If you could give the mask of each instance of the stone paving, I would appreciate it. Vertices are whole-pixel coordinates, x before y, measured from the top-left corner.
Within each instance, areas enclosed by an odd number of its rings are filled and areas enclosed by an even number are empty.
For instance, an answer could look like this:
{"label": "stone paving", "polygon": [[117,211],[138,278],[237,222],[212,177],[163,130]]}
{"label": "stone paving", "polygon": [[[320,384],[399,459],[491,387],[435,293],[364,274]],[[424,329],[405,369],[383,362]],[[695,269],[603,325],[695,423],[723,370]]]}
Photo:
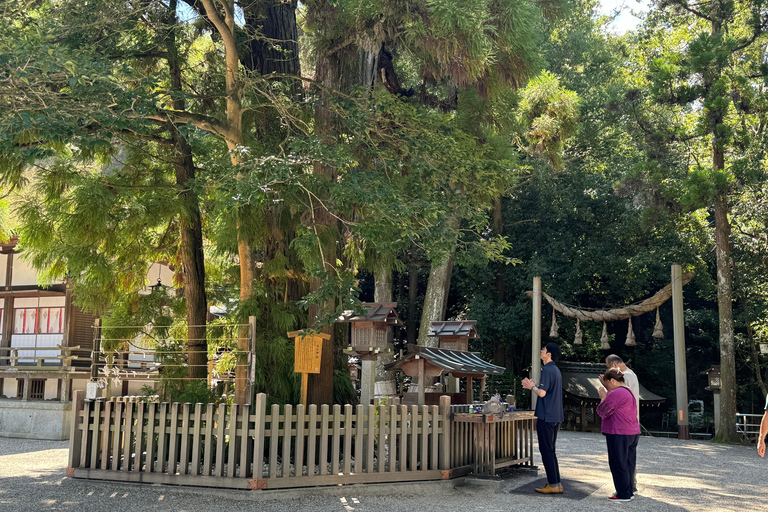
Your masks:
{"label": "stone paving", "polygon": [[483,511],[598,511],[620,509],[645,511],[768,511],[768,460],[759,458],[754,446],[721,445],[706,441],[684,441],[662,438],[641,438],[638,451],[638,480],[641,494],[631,503],[611,503],[607,499],[613,492],[603,437],[598,434],[561,432],[557,438],[563,480],[578,482],[587,492],[561,496],[529,495],[509,492],[543,477],[543,471],[518,470],[498,479],[471,478],[425,483],[363,485],[281,491],[240,491],[80,480],[65,478],[67,443],[63,442],[0,438],[0,511],[136,511],[153,510],[176,511],[288,511],[301,510],[324,511],[421,511],[460,512]]}

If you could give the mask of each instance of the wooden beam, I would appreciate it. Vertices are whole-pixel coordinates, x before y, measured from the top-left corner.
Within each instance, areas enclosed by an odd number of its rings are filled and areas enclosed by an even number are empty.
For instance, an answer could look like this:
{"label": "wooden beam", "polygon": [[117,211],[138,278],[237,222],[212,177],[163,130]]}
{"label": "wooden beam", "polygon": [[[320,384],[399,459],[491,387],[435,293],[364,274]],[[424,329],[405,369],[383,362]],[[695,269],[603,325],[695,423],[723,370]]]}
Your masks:
{"label": "wooden beam", "polygon": [[473,388],[473,377],[468,375],[467,380],[467,403],[471,404],[474,400],[473,391],[472,386]]}
{"label": "wooden beam", "polygon": [[425,405],[425,381],[426,377],[425,370],[425,361],[423,358],[419,358],[418,389],[418,405],[421,406]]}
{"label": "wooden beam", "polygon": [[[541,329],[542,301],[542,283],[540,275],[533,278],[533,293],[532,336],[531,369],[531,374],[530,378],[539,384],[541,369],[541,362],[540,358],[541,344]],[[537,395],[531,391],[531,408],[535,410]]]}

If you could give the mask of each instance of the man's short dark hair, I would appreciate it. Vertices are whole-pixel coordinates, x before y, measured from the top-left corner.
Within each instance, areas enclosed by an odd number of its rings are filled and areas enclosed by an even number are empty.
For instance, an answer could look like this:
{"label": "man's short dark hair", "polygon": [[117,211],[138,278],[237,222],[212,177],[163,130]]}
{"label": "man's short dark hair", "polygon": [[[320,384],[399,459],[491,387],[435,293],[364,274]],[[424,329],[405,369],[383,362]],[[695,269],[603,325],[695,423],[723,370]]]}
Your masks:
{"label": "man's short dark hair", "polygon": [[624,363],[621,357],[615,354],[610,354],[612,355],[607,356],[605,362],[606,360],[606,364],[613,366],[614,364],[618,364],[620,365]]}
{"label": "man's short dark hair", "polygon": [[561,352],[559,347],[555,342],[551,342],[546,344],[545,348],[547,352],[551,355],[552,360],[554,361],[558,360],[561,356]]}

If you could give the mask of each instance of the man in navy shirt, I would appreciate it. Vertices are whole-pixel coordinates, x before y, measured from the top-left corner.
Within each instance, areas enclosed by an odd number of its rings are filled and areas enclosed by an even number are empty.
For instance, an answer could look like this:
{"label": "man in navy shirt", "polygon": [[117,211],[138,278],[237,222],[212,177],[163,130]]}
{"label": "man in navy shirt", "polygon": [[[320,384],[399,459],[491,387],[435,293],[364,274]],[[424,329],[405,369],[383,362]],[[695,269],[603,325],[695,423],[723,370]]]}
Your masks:
{"label": "man in navy shirt", "polygon": [[537,435],[539,447],[548,482],[546,486],[536,489],[537,492],[547,494],[558,494],[563,493],[556,453],[556,440],[559,426],[563,419],[562,386],[562,379],[560,371],[554,362],[560,357],[561,353],[557,344],[549,342],[541,351],[540,357],[543,364],[540,381],[538,385],[531,379],[523,379],[522,384],[523,388],[530,390],[538,396],[535,410]]}

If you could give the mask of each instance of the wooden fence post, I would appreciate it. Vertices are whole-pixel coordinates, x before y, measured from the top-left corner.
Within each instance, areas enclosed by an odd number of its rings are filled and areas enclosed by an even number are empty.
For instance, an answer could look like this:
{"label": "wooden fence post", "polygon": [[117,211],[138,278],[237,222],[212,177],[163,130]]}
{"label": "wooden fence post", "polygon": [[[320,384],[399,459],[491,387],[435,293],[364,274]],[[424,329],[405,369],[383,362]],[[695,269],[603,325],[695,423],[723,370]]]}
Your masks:
{"label": "wooden fence post", "polygon": [[93,348],[91,354],[91,379],[94,380],[98,378],[98,368],[99,356],[101,345],[101,320],[96,318],[94,325],[94,331]]}
{"label": "wooden fence post", "polygon": [[83,407],[83,391],[79,390],[74,392],[72,404],[72,421],[70,429],[69,455],[68,458],[68,468],[72,469],[79,466],[79,461],[82,438],[81,435],[78,435],[80,414]]}
{"label": "wooden fence post", "polygon": [[256,481],[263,480],[263,462],[264,450],[265,428],[266,406],[266,393],[257,393],[254,409],[254,429],[253,433],[254,439],[253,462],[253,471],[252,478]]}
{"label": "wooden fence post", "polygon": [[451,400],[450,396],[444,395],[439,398],[439,414],[442,424],[442,432],[440,436],[439,453],[440,451],[439,462],[439,469],[444,470],[451,470],[450,464],[451,456],[450,451],[452,447],[450,442],[451,438]]}

